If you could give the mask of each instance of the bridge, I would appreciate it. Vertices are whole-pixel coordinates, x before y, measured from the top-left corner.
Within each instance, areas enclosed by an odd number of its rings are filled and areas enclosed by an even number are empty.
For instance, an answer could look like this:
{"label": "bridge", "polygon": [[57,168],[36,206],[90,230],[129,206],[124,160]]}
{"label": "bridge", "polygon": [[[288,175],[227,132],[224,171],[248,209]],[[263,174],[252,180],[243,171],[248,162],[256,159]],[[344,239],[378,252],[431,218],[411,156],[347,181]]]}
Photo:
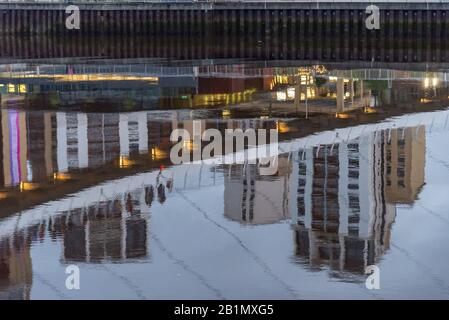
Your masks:
{"label": "bridge", "polygon": [[[252,36],[262,37],[278,35],[283,37],[300,36],[312,33],[317,36],[316,41],[335,38],[336,36],[347,37],[352,34],[368,39],[375,35],[382,34],[381,30],[367,30],[365,20],[368,15],[366,9],[371,1],[198,1],[136,1],[100,0],[94,1],[38,0],[24,1],[18,0],[0,2],[0,34],[124,34],[128,35],[139,34],[165,35],[172,34],[202,34]],[[447,22],[448,1],[384,1],[376,1],[380,9],[380,21],[383,29],[389,29],[389,37],[408,35],[422,38],[444,36]],[[68,4],[78,6],[80,10],[80,29],[68,30],[65,23],[67,15],[65,11]]]}

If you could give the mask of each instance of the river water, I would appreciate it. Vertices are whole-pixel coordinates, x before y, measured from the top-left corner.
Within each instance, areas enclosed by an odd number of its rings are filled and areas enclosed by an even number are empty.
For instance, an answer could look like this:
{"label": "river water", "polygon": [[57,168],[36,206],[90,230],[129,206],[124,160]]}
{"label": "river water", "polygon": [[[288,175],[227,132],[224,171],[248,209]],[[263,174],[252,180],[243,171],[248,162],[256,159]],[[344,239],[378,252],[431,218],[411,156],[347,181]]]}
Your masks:
{"label": "river water", "polygon": [[[449,298],[449,224],[449,154],[447,143],[449,136],[449,92],[446,72],[436,65],[431,71],[407,66],[372,66],[355,63],[260,63],[244,61],[215,62],[208,60],[178,63],[159,61],[100,61],[79,59],[69,62],[15,62],[0,65],[1,120],[0,159],[0,299],[362,299]],[[170,134],[178,127],[191,132],[197,122],[204,129],[275,129],[279,135],[276,175],[263,176],[257,163],[173,165],[169,156],[172,145]],[[377,266],[378,289],[367,289],[367,266]],[[67,282],[72,265],[79,269],[79,289],[70,289]]]}

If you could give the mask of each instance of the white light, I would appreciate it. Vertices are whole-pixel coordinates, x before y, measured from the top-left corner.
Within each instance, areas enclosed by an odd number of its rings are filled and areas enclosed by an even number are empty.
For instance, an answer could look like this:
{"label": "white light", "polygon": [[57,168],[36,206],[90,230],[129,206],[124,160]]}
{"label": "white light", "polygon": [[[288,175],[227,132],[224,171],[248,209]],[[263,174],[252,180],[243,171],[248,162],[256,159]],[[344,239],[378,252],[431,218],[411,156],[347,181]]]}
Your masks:
{"label": "white light", "polygon": [[286,92],[282,91],[279,91],[277,92],[276,93],[276,97],[277,101],[286,101],[287,95],[286,96]]}
{"label": "white light", "polygon": [[432,82],[433,87],[437,86],[438,82],[438,78],[434,78],[433,77]]}
{"label": "white light", "polygon": [[295,88],[288,88],[287,91],[287,98],[290,99],[294,99],[295,95]]}

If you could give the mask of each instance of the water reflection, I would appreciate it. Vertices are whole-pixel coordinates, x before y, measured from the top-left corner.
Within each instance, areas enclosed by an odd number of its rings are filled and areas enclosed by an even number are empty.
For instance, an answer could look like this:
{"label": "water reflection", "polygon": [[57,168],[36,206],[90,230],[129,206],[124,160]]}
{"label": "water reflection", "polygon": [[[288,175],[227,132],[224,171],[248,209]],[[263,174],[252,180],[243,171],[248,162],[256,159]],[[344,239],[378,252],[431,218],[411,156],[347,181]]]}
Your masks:
{"label": "water reflection", "polygon": [[[30,239],[26,239],[23,233],[19,232],[14,236],[7,238],[3,238],[0,242],[0,299],[16,299],[20,300],[24,299],[28,300],[30,298],[30,294],[32,283],[32,262],[30,252]],[[33,228],[36,231],[43,231],[41,232],[36,232],[35,236],[41,235],[45,230]]]}
{"label": "water reflection", "polygon": [[298,223],[295,229],[296,252],[301,262],[312,267],[329,266],[332,270],[362,273],[368,265],[376,264],[390,246],[391,228],[395,218],[397,204],[413,204],[424,184],[425,144],[425,126],[415,126],[413,127],[378,131],[349,142],[312,148],[302,151],[302,155],[298,156],[298,165],[294,166],[293,177],[297,177],[294,185],[298,192],[294,207],[299,208],[293,220]]}
{"label": "water reflection", "polygon": [[[31,244],[51,240],[57,242],[62,253],[60,263],[86,262],[91,263],[117,262],[128,263],[148,259],[151,254],[150,228],[149,220],[155,201],[164,206],[177,196],[178,191],[189,197],[189,190],[201,190],[206,198],[216,192],[215,185],[222,185],[223,213],[226,218],[243,225],[273,224],[285,220],[292,224],[295,261],[313,269],[327,267],[340,273],[330,273],[341,278],[347,272],[362,276],[365,266],[378,262],[388,249],[398,204],[413,204],[424,183],[424,161],[426,138],[424,125],[414,125],[412,120],[409,127],[396,128],[396,123],[386,123],[387,129],[376,130],[377,124],[368,125],[357,133],[350,133],[351,128],[340,129],[323,140],[314,136],[284,141],[296,149],[279,156],[279,169],[276,176],[260,176],[255,165],[198,166],[186,165],[149,171],[111,181],[79,191],[64,198],[22,212],[20,216],[13,216],[3,221],[1,231],[2,291],[7,297],[28,298],[32,283]],[[139,153],[139,126],[136,122],[134,135],[130,133],[126,150],[117,148],[117,154],[129,154],[132,150]],[[63,166],[57,160],[56,167],[66,170],[84,165],[77,155],[85,156],[75,149],[73,161],[63,157]],[[48,166],[43,161],[39,170],[29,162],[24,172],[29,181],[33,181],[33,174],[43,170],[46,176]],[[427,118],[418,117],[416,121],[423,123],[434,121],[435,114]],[[331,143],[326,141],[341,137],[346,132],[348,139]],[[9,167],[21,168],[21,162],[17,162]],[[85,164],[90,164],[90,157],[86,157]],[[19,176],[9,181],[21,181]],[[65,150],[72,150],[68,142]],[[323,143],[313,146],[318,139]],[[105,154],[96,152],[102,159]],[[40,151],[47,150],[42,145]]]}
{"label": "water reflection", "polygon": [[[206,77],[207,68],[198,68],[191,78],[194,84],[186,97],[181,96],[187,91],[174,89],[172,98],[166,100],[161,86],[167,77],[140,70],[120,71],[113,75],[90,70],[82,74],[78,66],[72,66],[68,75],[54,68],[34,65],[11,71],[8,78],[3,78],[2,94],[0,154],[0,298],[33,299],[33,288],[45,284],[55,292],[65,290],[57,275],[42,269],[41,260],[48,259],[55,268],[73,263],[81,265],[87,275],[95,274],[91,266],[127,266],[118,269],[126,278],[135,273],[142,277],[151,275],[151,271],[136,271],[139,265],[165,269],[174,262],[219,297],[225,296],[227,286],[210,277],[209,264],[238,262],[249,270],[261,269],[285,288],[293,285],[287,292],[302,291],[294,283],[292,274],[301,270],[325,271],[345,283],[363,283],[365,266],[381,263],[390,249],[399,208],[413,207],[427,182],[425,174],[428,132],[437,128],[447,133],[448,111],[412,113],[418,111],[436,111],[446,106],[448,97],[446,74],[442,72],[417,72],[386,70],[332,70],[320,65],[297,68],[223,68],[220,75]],[[277,174],[272,176],[260,176],[257,165],[248,163],[229,165],[171,165],[169,158],[171,143],[169,137],[173,129],[182,127],[192,132],[194,119],[200,121],[203,129],[216,128],[222,132],[229,128],[277,129],[280,137]],[[142,108],[130,103],[127,112],[101,112],[96,108],[83,110],[65,109],[63,87],[73,81],[82,102],[96,107],[99,100],[87,103],[91,97],[98,96],[123,106],[122,96],[97,92],[96,85],[103,81],[112,87],[138,83],[160,89],[154,98],[155,105],[177,107],[172,110],[154,110],[149,104]],[[274,244],[281,243],[285,234],[292,236],[286,251],[267,247],[268,254],[283,253],[282,267],[272,265],[275,259],[264,262],[257,243],[264,244],[263,228],[281,228],[282,233],[271,230]],[[218,235],[215,228],[225,232],[238,246],[219,257],[213,253],[215,247],[232,246]],[[39,111],[40,102],[47,109],[53,108],[43,93],[46,89],[55,97],[57,110]],[[144,282],[137,284],[142,291],[163,290],[164,286],[155,284],[154,288]],[[183,260],[174,253],[177,247],[192,253]],[[143,92],[126,90],[136,102]],[[235,279],[226,270],[218,269],[224,279]],[[295,268],[282,280],[282,270],[291,266]],[[170,271],[155,274],[162,278],[171,277]],[[185,78],[183,74],[174,82],[182,84]],[[187,240],[200,244],[193,250]],[[78,101],[71,95],[65,102]],[[252,241],[244,234],[254,235],[256,240]],[[249,258],[240,256],[241,247]],[[101,287],[102,283],[93,278],[92,282]],[[86,98],[83,89],[93,94]],[[199,214],[206,222],[194,219]]]}
{"label": "water reflection", "polygon": [[285,111],[300,113],[342,113],[368,106],[372,107],[390,103],[401,98],[390,96],[401,89],[403,99],[407,94],[417,96],[422,103],[430,103],[447,98],[447,72],[438,69],[421,71],[405,71],[385,68],[371,69],[340,69],[333,65],[306,65],[301,67],[281,66],[268,67],[261,63],[210,65],[188,65],[141,63],[118,63],[117,61],[106,64],[99,59],[99,66],[75,61],[71,64],[41,64],[29,63],[0,65],[0,92],[2,105],[13,107],[19,106],[31,109],[56,109],[60,107],[111,112],[113,110],[130,111],[154,109],[197,109],[205,107],[234,106],[241,104],[250,107],[258,107],[262,104],[276,111],[281,108]]}

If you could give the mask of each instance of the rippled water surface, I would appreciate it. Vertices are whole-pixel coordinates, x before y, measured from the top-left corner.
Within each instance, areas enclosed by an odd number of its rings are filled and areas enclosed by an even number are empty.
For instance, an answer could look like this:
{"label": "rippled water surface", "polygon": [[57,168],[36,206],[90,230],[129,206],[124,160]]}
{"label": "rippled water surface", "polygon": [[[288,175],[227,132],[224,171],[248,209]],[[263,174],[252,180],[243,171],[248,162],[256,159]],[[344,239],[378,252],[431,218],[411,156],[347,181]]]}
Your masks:
{"label": "rippled water surface", "polygon": [[[119,299],[250,299],[353,298],[357,299],[426,298],[449,298],[449,226],[449,122],[447,73],[437,67],[432,70],[352,65],[250,63],[240,61],[222,64],[209,61],[181,65],[153,62],[109,62],[93,63],[76,61],[72,63],[20,63],[0,65],[1,120],[0,143],[0,299]],[[261,176],[258,164],[172,164],[169,157],[171,131],[180,127],[192,131],[194,121],[200,121],[202,129],[276,129],[279,134],[278,172],[273,176]],[[380,290],[367,290],[365,270],[370,264],[380,267]],[[66,268],[71,264],[80,268],[80,290],[66,290]]]}

